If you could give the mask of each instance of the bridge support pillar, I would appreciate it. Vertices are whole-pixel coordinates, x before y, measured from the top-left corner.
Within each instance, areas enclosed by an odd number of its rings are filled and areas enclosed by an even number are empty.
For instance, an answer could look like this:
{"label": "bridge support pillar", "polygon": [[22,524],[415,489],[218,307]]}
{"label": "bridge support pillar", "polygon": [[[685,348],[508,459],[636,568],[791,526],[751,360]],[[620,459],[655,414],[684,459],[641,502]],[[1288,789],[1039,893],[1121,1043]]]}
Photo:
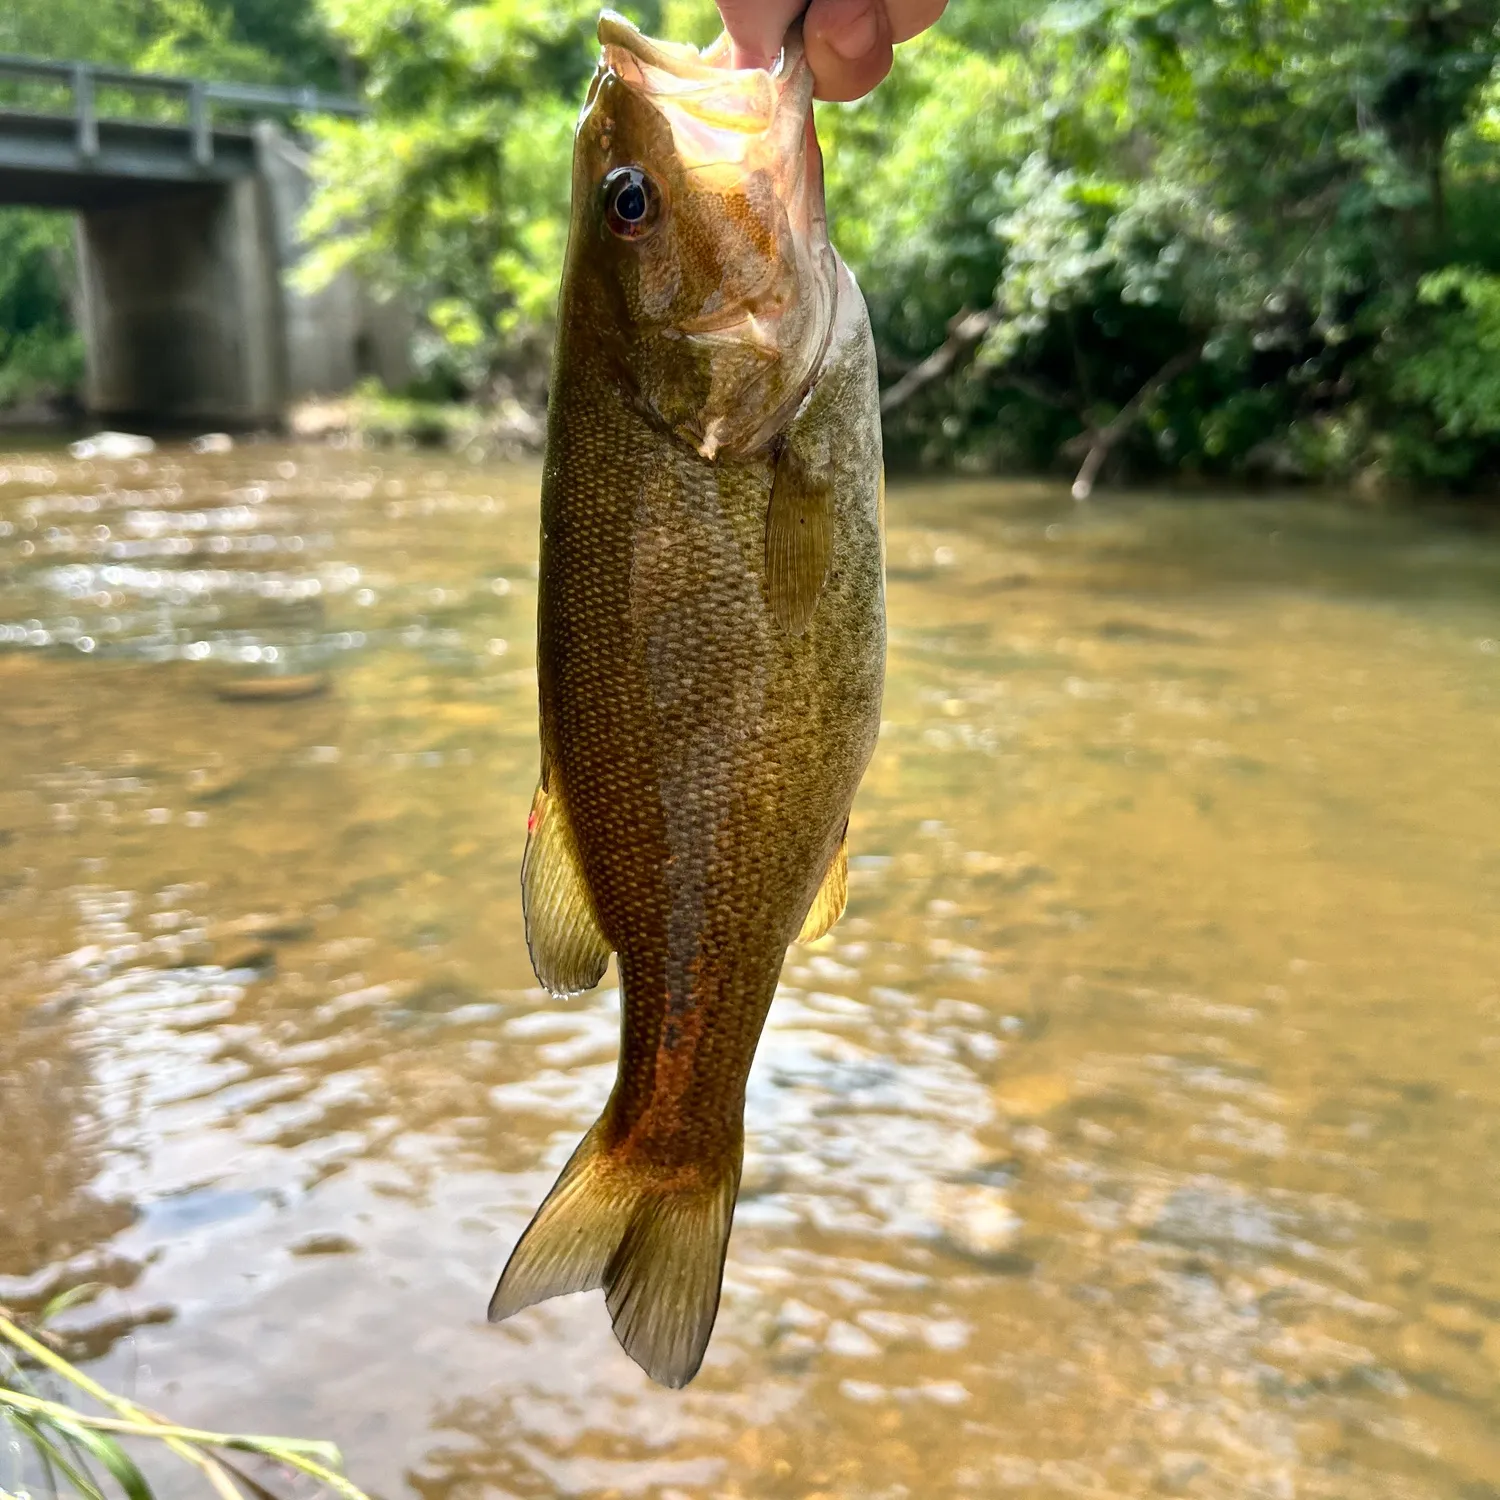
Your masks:
{"label": "bridge support pillar", "polygon": [[313,191],[312,162],[308,154],[272,123],[264,120],[255,126],[257,166],[271,209],[270,220],[281,271],[281,310],[284,322],[286,395],[291,401],[345,392],[370,375],[393,390],[411,380],[413,320],[399,303],[378,301],[347,269],[317,292],[300,287],[294,274],[305,250],[300,225]]}
{"label": "bridge support pillar", "polygon": [[277,239],[263,178],[248,175],[225,184],[207,185],[122,206],[86,210],[80,215],[78,238],[82,322],[86,355],[86,404],[97,416],[113,420],[241,428],[276,424],[284,410],[288,382]]}

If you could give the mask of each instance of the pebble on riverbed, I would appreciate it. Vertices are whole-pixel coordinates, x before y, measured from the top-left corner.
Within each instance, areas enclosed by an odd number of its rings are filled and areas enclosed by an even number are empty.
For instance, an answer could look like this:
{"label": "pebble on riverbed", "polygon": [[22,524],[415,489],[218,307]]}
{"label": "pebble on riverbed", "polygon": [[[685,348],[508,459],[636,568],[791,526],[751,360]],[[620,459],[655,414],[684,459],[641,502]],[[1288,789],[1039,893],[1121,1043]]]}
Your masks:
{"label": "pebble on riverbed", "polygon": [[1401,1332],[1397,1345],[1397,1365],[1399,1372],[1415,1383],[1449,1396],[1462,1397],[1466,1394],[1485,1388],[1494,1378],[1472,1346],[1440,1331],[1434,1324],[1425,1321],[1411,1324]]}
{"label": "pebble on riverbed", "polygon": [[272,968],[275,964],[275,951],[266,943],[249,943],[226,949],[217,959],[218,967],[227,973],[241,971],[258,971]]}
{"label": "pebble on riverbed", "polygon": [[919,1211],[932,1226],[938,1238],[960,1254],[985,1263],[1008,1266],[1016,1260],[1024,1223],[1014,1211],[1004,1190],[990,1184],[933,1182],[925,1185],[919,1195]]}
{"label": "pebble on riverbed", "polygon": [[1073,1094],[1072,1082],[1066,1075],[1058,1073],[1003,1076],[995,1086],[992,1096],[997,1107],[1014,1120],[1039,1120],[1051,1114],[1069,1102]]}
{"label": "pebble on riverbed", "polygon": [[140,435],[105,431],[69,444],[69,454],[78,461],[105,460],[120,460],[139,457],[152,453],[157,445],[151,438]]}
{"label": "pebble on riverbed", "polygon": [[308,940],[314,933],[314,924],[296,911],[277,913],[253,913],[209,927],[205,938],[216,965],[227,972],[239,970],[265,970],[273,967],[278,959],[275,945]]}
{"label": "pebble on riverbed", "polygon": [[1483,1341],[1491,1326],[1490,1322],[1471,1307],[1461,1303],[1445,1301],[1434,1301],[1427,1304],[1424,1314],[1428,1322],[1449,1336],[1471,1345],[1477,1345]]}
{"label": "pebble on riverbed", "polygon": [[216,684],[214,691],[221,700],[231,702],[276,702],[297,700],[318,696],[326,692],[330,685],[330,679],[326,673],[296,675],[235,678],[227,679]]}
{"label": "pebble on riverbed", "polygon": [[289,1246],[289,1254],[298,1257],[313,1257],[356,1253],[359,1248],[358,1243],[341,1233],[322,1233],[307,1236]]}
{"label": "pebble on riverbed", "polygon": [[207,935],[211,942],[252,941],[271,943],[303,941],[313,937],[315,929],[313,921],[295,911],[276,913],[253,913],[213,926]]}

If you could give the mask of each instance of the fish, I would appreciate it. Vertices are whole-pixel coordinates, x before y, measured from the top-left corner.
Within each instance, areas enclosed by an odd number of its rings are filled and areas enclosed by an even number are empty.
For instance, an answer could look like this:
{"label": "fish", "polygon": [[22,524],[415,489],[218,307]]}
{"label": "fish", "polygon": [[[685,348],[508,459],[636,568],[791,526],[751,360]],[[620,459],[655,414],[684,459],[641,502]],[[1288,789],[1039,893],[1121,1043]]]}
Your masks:
{"label": "fish", "polygon": [[883,462],[874,342],[861,290],[830,244],[810,71],[796,25],[772,68],[734,68],[727,39],[705,50],[650,39],[609,11],[599,21],[600,58],[575,135],[569,239],[562,280],[543,472],[538,611],[540,769],[521,874],[526,937],[537,978],[557,998],[594,988],[614,953],[622,995],[619,1064],[611,1096],[508,1257],[488,1310],[496,1323],[548,1297],[602,1287],[617,1341],[654,1382],[679,1389],[698,1373],[715,1321],[742,1164],[747,1077],[790,944],[826,934],[847,902],[849,812],[879,736],[886,644]]}

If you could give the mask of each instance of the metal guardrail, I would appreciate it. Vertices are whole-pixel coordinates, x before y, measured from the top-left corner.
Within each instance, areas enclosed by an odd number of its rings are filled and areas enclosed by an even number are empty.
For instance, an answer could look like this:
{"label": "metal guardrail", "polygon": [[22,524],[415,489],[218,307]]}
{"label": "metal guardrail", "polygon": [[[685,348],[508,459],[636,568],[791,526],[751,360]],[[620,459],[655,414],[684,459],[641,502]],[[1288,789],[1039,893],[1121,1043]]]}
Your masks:
{"label": "metal guardrail", "polygon": [[360,118],[368,112],[360,102],[309,88],[290,89],[268,86],[219,83],[167,75],[142,73],[94,63],[52,60],[0,53],[0,77],[61,83],[70,88],[79,154],[88,162],[99,157],[99,117],[96,99],[100,86],[169,95],[186,101],[192,158],[198,166],[207,167],[213,162],[213,106],[284,115],[318,113]]}

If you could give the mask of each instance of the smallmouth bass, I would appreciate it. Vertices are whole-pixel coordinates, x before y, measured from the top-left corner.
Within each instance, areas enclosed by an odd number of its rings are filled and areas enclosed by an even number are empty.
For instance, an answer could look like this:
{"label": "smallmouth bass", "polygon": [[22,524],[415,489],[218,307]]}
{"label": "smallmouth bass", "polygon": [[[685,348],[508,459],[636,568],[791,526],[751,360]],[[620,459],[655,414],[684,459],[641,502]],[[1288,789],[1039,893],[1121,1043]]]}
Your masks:
{"label": "smallmouth bass", "polygon": [[713,1327],[741,1168],[746,1080],[789,943],[826,933],[845,906],[849,809],[878,737],[885,651],[882,454],[874,347],[859,287],[829,244],[809,70],[795,26],[775,69],[734,70],[725,38],[706,51],[652,41],[609,12],[599,23],[602,56],[579,123],[544,472],[538,619],[541,767],[521,877],[528,944],[539,980],[558,997],[592,988],[616,952],[622,989],[621,1051],[614,1091],[514,1249],[489,1305],[492,1322],[554,1295],[602,1287],[618,1341],[655,1381],[680,1388],[697,1374]]}

